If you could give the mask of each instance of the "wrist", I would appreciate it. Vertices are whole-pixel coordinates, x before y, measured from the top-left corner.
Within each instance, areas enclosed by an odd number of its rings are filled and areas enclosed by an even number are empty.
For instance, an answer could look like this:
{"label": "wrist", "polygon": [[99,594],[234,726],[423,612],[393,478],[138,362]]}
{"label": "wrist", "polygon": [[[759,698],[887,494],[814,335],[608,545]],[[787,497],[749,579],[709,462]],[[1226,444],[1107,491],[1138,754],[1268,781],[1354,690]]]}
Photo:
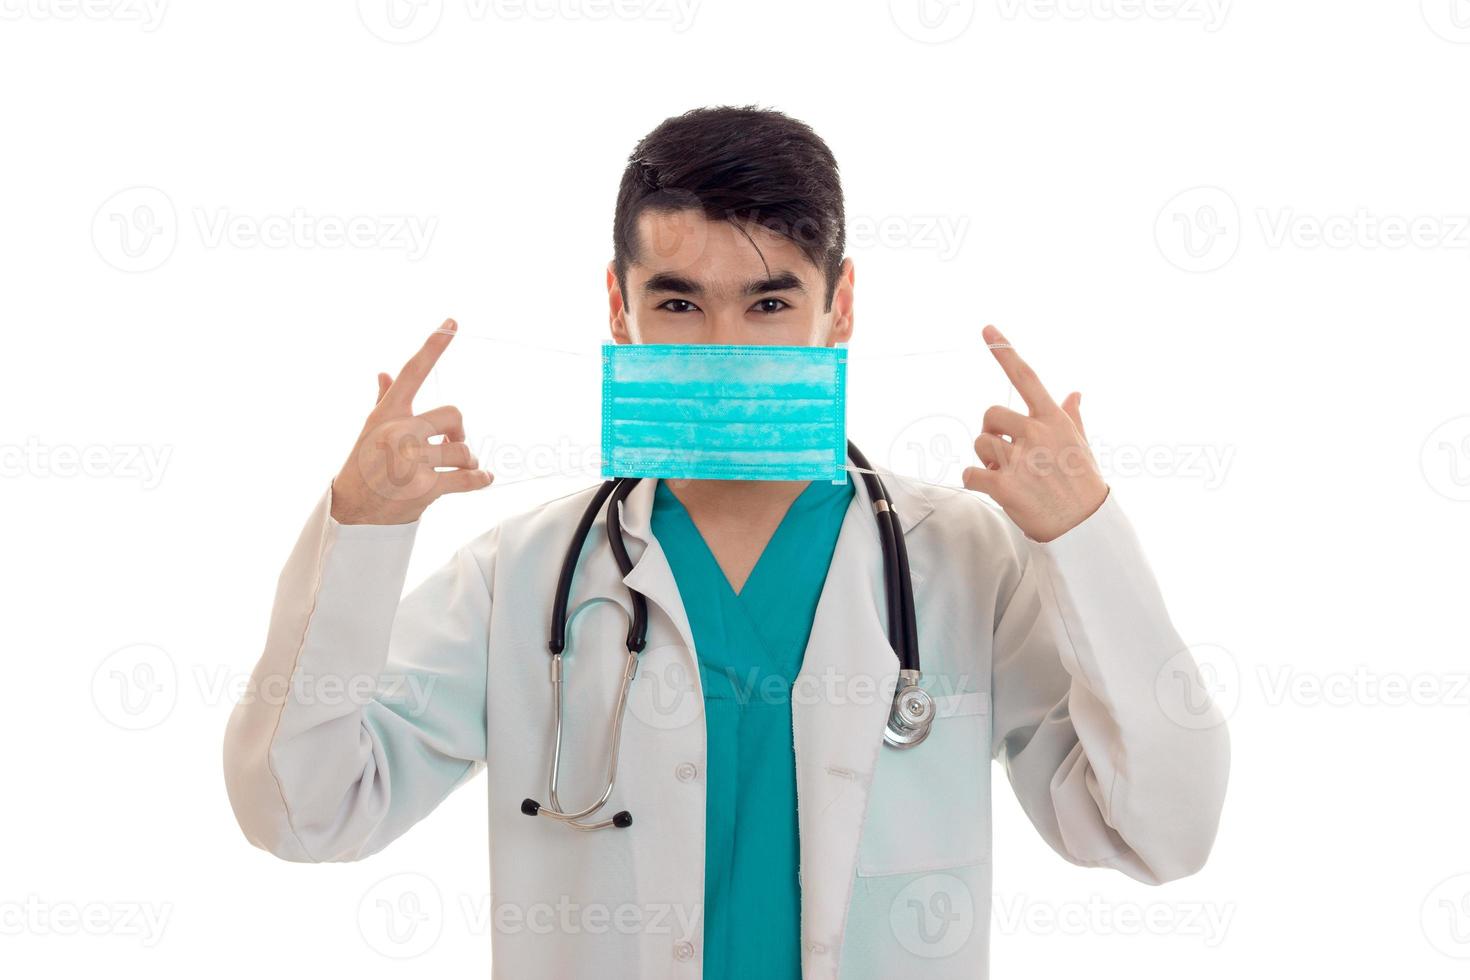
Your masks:
{"label": "wrist", "polygon": [[339,492],[336,478],[329,485],[329,514],[332,520],[340,525],[349,526],[375,525],[382,526],[398,526],[417,523],[422,511],[416,512],[403,511],[398,513],[389,513],[385,511],[376,511],[362,506],[355,494]]}
{"label": "wrist", "polygon": [[1033,540],[1040,544],[1048,544],[1060,538],[1084,524],[1099,511],[1110,496],[1111,488],[1107,484],[1103,484],[1099,495],[1090,503],[1078,509],[1078,515],[1067,521],[1059,522],[1057,530],[1043,538],[1033,536]]}

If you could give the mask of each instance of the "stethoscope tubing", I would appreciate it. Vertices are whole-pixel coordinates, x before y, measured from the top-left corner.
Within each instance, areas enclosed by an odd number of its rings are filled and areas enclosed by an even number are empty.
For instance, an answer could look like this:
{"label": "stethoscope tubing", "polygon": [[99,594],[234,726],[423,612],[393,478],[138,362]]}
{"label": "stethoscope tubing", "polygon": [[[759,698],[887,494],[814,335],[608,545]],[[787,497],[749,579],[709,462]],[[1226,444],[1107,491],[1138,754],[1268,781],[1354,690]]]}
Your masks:
{"label": "stethoscope tubing", "polygon": [[898,516],[882,482],[865,456],[850,440],[846,449],[854,464],[859,468],[875,512],[884,564],[884,573],[889,639],[902,669],[919,670],[916,623],[907,555]]}
{"label": "stethoscope tubing", "polygon": [[[563,657],[567,648],[567,610],[572,582],[593,523],[605,504],[607,540],[622,577],[626,577],[634,567],[624,539],[620,506],[642,478],[626,477],[605,481],[594,494],[580,518],[568,546],[557,581],[548,639],[554,700],[554,736],[549,788],[550,808],[528,798],[520,807],[529,816],[547,816],[582,831],[631,826],[632,816],[625,809],[606,821],[586,822],[610,800],[614,786],[625,714],[640,655],[645,647],[648,621],[647,598],[629,585],[632,608],[626,642],[627,657],[612,726],[604,788],[595,801],[577,812],[563,810],[558,793],[563,729]],[[900,689],[885,740],[901,748],[916,745],[927,735],[928,724],[893,727],[906,691],[916,712],[932,717],[932,702],[917,686],[920,677],[916,619],[907,551],[899,519],[882,482],[864,455],[848,440],[847,453],[861,472],[874,513],[883,559],[888,638],[900,666]]]}

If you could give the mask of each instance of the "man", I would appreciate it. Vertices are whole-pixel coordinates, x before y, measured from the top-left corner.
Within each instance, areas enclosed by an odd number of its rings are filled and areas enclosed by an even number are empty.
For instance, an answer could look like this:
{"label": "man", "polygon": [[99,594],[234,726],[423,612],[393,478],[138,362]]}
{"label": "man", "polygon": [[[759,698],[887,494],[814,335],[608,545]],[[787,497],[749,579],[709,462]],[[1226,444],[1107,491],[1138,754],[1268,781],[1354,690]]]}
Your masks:
{"label": "man", "polygon": [[[863,481],[642,480],[622,504],[623,537],[635,565],[622,575],[599,517],[580,558],[570,595],[566,750],[559,761],[566,809],[587,806],[604,783],[608,733],[616,704],[631,587],[648,598],[648,638],[629,705],[610,812],[632,810],[632,826],[587,833],[521,811],[524,797],[545,798],[555,711],[545,644],[557,572],[592,489],[516,517],[485,533],[399,602],[417,521],[435,498],[488,486],[452,406],[415,413],[413,397],[456,331],[448,320],[394,378],[379,375],[379,400],[351,454],[314,511],[281,577],[265,652],[226,735],[226,780],[238,820],[250,841],[290,861],[356,860],[382,849],[482,768],[488,771],[495,973],[503,977],[968,978],[985,973],[990,887],[990,765],[997,758],[1036,829],[1064,858],[1157,884],[1196,871],[1211,849],[1227,779],[1228,743],[1125,518],[1087,451],[1076,392],[1059,404],[993,326],[984,334],[1029,410],[989,409],[964,486],[993,498],[1004,517],[975,494],[934,490],[884,473],[912,568],[923,672],[938,711],[927,740],[907,750],[882,745],[897,664],[885,630],[883,557]],[[836,161],[808,126],[770,110],[713,108],[666,120],[634,149],[619,189],[607,282],[611,333],[617,343],[836,345],[852,336],[855,297]],[[368,678],[372,697],[311,698],[312,685]]]}

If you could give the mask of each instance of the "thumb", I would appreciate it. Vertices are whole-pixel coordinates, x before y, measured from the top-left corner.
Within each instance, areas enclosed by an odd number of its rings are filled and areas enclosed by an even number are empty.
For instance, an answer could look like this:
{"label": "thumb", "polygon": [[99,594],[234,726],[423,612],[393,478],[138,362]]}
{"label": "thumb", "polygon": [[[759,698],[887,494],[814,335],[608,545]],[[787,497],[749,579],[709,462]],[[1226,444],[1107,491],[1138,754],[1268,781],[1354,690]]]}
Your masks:
{"label": "thumb", "polygon": [[1085,428],[1080,413],[1080,404],[1082,396],[1080,392],[1073,392],[1066,397],[1061,407],[1072,421],[1081,435],[1086,438]]}
{"label": "thumb", "polygon": [[377,376],[378,388],[377,402],[381,402],[393,382],[391,376],[381,371]]}

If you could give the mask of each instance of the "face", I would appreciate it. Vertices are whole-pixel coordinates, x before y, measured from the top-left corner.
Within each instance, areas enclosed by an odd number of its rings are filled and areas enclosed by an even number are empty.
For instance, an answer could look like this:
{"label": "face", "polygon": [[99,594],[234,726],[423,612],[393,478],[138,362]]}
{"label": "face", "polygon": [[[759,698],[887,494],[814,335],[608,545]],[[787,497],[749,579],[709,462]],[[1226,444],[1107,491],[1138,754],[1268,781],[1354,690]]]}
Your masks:
{"label": "face", "polygon": [[745,233],[731,221],[710,220],[694,209],[674,212],[643,212],[638,223],[639,255],[627,270],[628,295],[623,295],[611,264],[607,272],[612,337],[620,343],[763,344],[830,346],[851,336],[854,274],[850,258],[843,262],[830,309],[825,309],[826,284],[824,275],[792,241],[758,225],[744,224]]}

